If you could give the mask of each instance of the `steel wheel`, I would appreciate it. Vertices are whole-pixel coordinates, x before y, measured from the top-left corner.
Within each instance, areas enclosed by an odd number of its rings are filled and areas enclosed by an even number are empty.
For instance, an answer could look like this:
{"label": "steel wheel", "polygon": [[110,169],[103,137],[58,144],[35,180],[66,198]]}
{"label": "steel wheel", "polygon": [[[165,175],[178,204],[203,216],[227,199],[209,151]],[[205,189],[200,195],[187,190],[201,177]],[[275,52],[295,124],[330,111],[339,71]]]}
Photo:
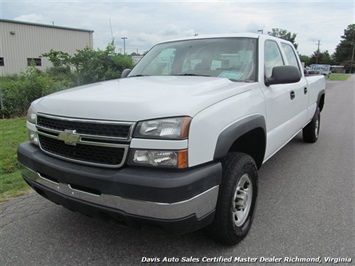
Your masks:
{"label": "steel wheel", "polygon": [[237,185],[233,200],[233,221],[236,226],[240,226],[244,224],[244,223],[248,217],[252,201],[253,191],[252,183],[248,175],[249,174],[244,174],[240,179]]}

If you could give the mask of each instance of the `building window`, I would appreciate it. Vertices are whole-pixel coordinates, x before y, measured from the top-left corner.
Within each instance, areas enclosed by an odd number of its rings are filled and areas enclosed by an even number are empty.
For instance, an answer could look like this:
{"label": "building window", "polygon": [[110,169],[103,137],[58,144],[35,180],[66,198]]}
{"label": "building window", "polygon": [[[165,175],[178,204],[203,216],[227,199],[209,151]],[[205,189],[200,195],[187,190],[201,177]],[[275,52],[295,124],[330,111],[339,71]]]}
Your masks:
{"label": "building window", "polygon": [[2,57],[0,57],[0,66],[4,66],[4,58]]}
{"label": "building window", "polygon": [[27,65],[29,66],[33,65],[38,66],[42,66],[41,58],[27,58]]}

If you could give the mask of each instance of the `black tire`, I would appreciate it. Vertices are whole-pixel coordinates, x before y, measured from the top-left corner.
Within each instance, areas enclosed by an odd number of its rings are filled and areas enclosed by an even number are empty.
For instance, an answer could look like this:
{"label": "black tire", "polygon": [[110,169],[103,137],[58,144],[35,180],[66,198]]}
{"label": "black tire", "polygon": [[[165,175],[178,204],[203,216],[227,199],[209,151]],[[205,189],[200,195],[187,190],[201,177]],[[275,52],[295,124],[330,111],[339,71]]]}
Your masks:
{"label": "black tire", "polygon": [[222,162],[223,172],[222,182],[220,186],[219,195],[216,210],[216,212],[213,223],[207,227],[209,235],[218,241],[230,245],[235,245],[245,238],[250,229],[252,223],[257,195],[257,182],[258,174],[257,167],[253,159],[249,155],[242,153],[229,153]]}
{"label": "black tire", "polygon": [[320,110],[321,109],[317,108],[313,118],[312,119],[307,126],[303,128],[303,140],[308,143],[314,143],[318,140],[319,136],[320,126]]}

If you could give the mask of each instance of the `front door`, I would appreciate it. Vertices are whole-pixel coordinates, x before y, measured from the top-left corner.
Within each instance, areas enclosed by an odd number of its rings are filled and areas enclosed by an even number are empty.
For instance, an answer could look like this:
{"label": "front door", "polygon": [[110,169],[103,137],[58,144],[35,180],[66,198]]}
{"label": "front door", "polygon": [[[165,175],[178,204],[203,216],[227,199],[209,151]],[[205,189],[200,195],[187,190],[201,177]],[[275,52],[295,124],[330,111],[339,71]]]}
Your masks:
{"label": "front door", "polygon": [[[307,84],[305,79],[301,78],[299,82],[295,83],[274,85],[267,86],[262,84],[266,102],[268,141],[265,157],[267,159],[299,132],[302,128],[307,118],[307,97],[306,90]],[[288,54],[290,52],[289,48],[281,46],[274,40],[266,40],[264,44],[264,61],[265,59],[264,74],[265,78],[272,76],[272,67],[284,65],[294,65]],[[292,49],[288,44],[284,44],[289,46]]]}

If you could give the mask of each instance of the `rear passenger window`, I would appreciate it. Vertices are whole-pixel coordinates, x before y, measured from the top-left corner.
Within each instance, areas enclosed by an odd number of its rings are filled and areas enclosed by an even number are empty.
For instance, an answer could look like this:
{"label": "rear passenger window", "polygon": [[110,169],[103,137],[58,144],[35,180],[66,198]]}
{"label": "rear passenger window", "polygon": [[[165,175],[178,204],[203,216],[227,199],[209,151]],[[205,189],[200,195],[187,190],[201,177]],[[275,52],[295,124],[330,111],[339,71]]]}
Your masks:
{"label": "rear passenger window", "polygon": [[299,66],[296,55],[294,51],[290,45],[285,43],[282,43],[282,48],[285,54],[289,65],[290,65],[294,66],[298,68],[301,74],[300,66],[299,68]]}
{"label": "rear passenger window", "polygon": [[267,40],[266,42],[265,40],[265,76],[266,78],[271,77],[272,73],[272,69],[276,66],[280,66],[284,65],[284,62],[282,58],[281,52],[276,42],[271,40]]}

